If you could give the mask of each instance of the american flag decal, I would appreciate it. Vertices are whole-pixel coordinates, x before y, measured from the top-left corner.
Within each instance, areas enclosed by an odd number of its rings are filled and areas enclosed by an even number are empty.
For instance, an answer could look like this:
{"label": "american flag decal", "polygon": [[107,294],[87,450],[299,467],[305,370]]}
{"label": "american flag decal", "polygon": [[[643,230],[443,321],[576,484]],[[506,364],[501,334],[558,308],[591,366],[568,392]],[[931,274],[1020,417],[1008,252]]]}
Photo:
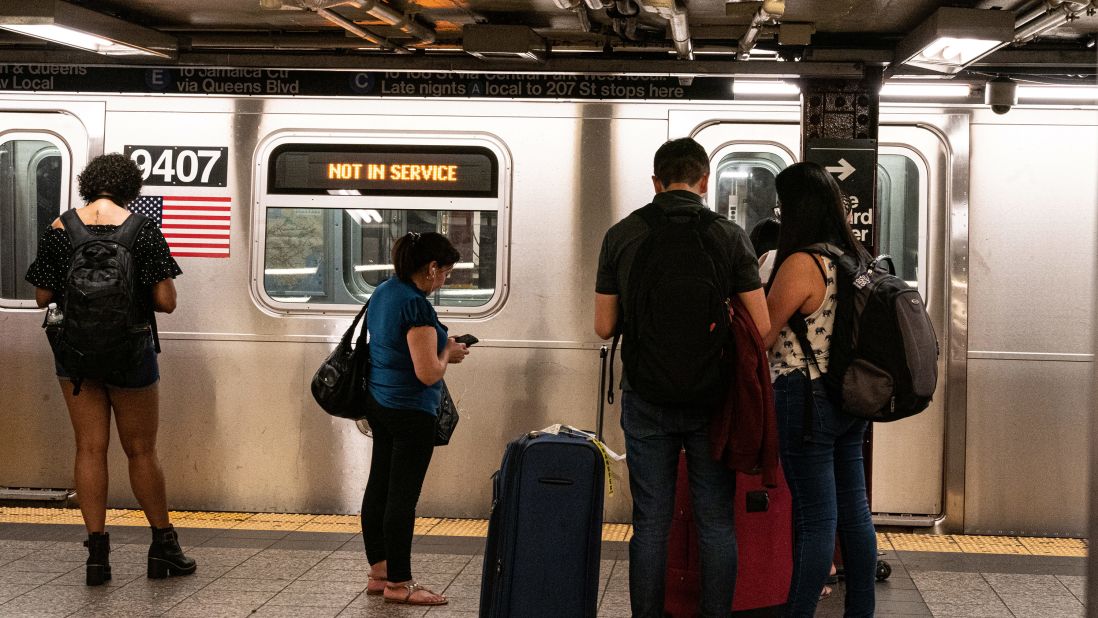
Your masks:
{"label": "american flag decal", "polygon": [[228,258],[230,249],[231,197],[193,196],[142,196],[135,199],[130,205],[130,211],[145,215],[154,221],[160,228],[174,257]]}

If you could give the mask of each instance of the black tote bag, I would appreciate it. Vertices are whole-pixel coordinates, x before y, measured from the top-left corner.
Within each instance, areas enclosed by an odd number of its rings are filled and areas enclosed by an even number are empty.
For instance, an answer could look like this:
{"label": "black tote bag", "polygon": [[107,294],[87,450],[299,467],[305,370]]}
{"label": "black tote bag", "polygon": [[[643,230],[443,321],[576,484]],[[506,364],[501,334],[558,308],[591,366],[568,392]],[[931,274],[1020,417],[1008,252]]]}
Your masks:
{"label": "black tote bag", "polygon": [[448,445],[459,419],[459,414],[455,404],[444,381],[442,383],[441,395],[442,395],[437,415],[435,440],[434,441],[435,446],[443,446]]}
{"label": "black tote bag", "polygon": [[[367,382],[370,365],[370,359],[365,318],[369,302],[367,301],[343,336],[339,344],[322,364],[312,379],[311,390],[315,400],[329,415],[355,420],[365,418],[368,401]],[[362,329],[352,348],[352,338],[361,321]]]}

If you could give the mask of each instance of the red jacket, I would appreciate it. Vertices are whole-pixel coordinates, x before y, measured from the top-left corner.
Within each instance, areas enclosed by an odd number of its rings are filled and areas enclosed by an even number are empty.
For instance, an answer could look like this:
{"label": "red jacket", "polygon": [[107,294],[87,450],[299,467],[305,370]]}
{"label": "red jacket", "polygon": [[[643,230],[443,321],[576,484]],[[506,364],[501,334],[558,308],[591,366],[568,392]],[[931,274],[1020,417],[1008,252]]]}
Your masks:
{"label": "red jacket", "polygon": [[730,366],[729,388],[724,404],[714,417],[710,430],[711,452],[714,458],[724,463],[731,469],[748,474],[762,474],[764,486],[776,487],[779,452],[773,389],[771,382],[767,354],[761,337],[752,318],[738,296],[733,295],[730,308],[731,334],[734,346],[734,358]]}

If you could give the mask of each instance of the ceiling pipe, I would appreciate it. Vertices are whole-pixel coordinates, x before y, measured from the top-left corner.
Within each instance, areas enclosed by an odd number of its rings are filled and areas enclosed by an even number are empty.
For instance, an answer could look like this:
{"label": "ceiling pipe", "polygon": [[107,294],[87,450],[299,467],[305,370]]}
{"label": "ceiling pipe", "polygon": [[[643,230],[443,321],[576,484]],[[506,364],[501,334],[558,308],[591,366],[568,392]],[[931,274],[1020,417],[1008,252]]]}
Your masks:
{"label": "ceiling pipe", "polygon": [[[360,31],[365,31],[371,36],[385,41],[385,43],[378,43],[384,47],[387,43],[393,48],[400,47],[390,43],[382,37],[356,24],[352,21],[330,10],[344,5],[357,8],[388,25],[399,29],[404,33],[417,39],[423,43],[430,44],[435,42],[437,38],[436,31],[419,23],[415,19],[404,15],[379,0],[264,0],[269,3],[279,3],[313,11],[343,28],[347,29],[345,23],[350,23]],[[358,31],[348,30],[357,36],[361,36]],[[338,19],[331,19],[334,14]],[[267,4],[262,5],[269,8]]]}
{"label": "ceiling pipe", "polygon": [[376,44],[386,49],[405,54],[412,53],[407,49],[394,43],[385,38],[374,34],[335,12],[325,8],[313,9],[319,15],[330,22],[344,29],[349,33]]}
{"label": "ceiling pipe", "polygon": [[645,11],[656,14],[669,22],[672,38],[678,58],[684,60],[694,60],[693,45],[691,39],[687,13],[684,7],[679,4],[677,0],[637,0],[637,4]]}
{"label": "ceiling pipe", "polygon": [[391,7],[377,0],[351,0],[351,4],[355,5],[374,17],[393,27],[395,27],[427,44],[435,43],[437,36],[435,31],[416,22],[413,18],[403,15]]}
{"label": "ceiling pipe", "polygon": [[746,60],[750,59],[750,53],[756,44],[763,26],[781,18],[785,12],[785,0],[765,0],[752,18],[751,22],[746,32],[739,40],[737,55],[737,60]]}
{"label": "ceiling pipe", "polygon": [[1024,15],[1017,20],[1013,43],[1018,44],[1024,44],[1075,19],[1085,13],[1092,14],[1096,11],[1095,1],[1079,2],[1056,0],[1049,0],[1045,4],[1031,12]]}

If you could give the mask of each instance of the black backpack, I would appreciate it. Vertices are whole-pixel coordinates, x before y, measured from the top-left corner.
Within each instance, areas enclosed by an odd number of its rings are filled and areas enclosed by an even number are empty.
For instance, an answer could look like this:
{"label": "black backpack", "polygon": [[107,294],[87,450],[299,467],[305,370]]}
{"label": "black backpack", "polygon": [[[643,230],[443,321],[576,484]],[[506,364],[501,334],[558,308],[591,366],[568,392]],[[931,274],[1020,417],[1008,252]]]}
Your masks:
{"label": "black backpack", "polygon": [[155,340],[155,329],[150,307],[139,300],[138,295],[147,292],[137,284],[137,267],[133,252],[138,234],[147,221],[145,216],[133,212],[112,234],[98,236],[91,233],[73,209],[62,214],[61,220],[73,247],[70,267],[65,278],[63,296],[63,323],[51,340],[58,362],[73,379],[78,393],[80,381],[85,378],[104,380],[139,366],[151,339]]}
{"label": "black backpack", "polygon": [[650,228],[636,252],[622,304],[624,315],[612,346],[611,360],[623,330],[627,342],[622,351],[624,368],[631,388],[650,404],[671,406],[708,405],[718,403],[724,395],[728,381],[729,307],[730,279],[724,253],[707,231],[720,217],[709,209],[691,208],[665,209],[653,203],[636,212]]}
{"label": "black backpack", "polygon": [[[938,341],[924,303],[917,290],[895,275],[891,257],[881,256],[867,264],[832,244],[818,244],[805,248],[806,252],[829,257],[836,264],[838,292],[835,323],[830,342],[829,369],[824,379],[831,400],[845,412],[853,416],[879,422],[895,421],[917,414],[928,407],[937,384]],[[808,341],[803,316],[796,314],[788,323],[813,364],[816,360]]]}

